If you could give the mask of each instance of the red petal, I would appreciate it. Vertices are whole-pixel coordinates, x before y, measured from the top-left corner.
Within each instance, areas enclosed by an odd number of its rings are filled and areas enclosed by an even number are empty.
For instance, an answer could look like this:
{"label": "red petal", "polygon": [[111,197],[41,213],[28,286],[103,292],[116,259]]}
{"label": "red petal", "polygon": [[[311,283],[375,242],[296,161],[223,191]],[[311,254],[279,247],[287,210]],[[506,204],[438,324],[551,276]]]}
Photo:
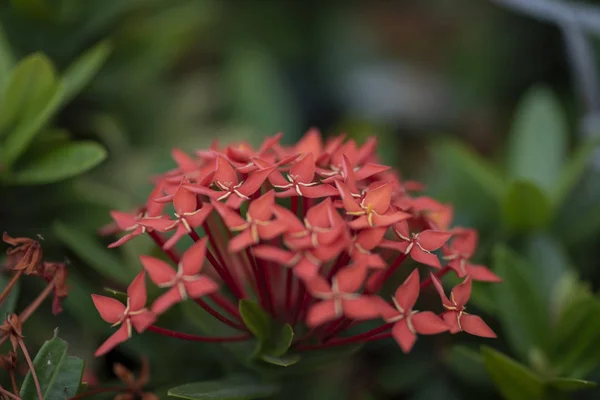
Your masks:
{"label": "red petal", "polygon": [[412,324],[416,331],[420,334],[429,335],[438,334],[449,330],[449,328],[442,318],[441,318],[434,313],[429,311],[417,313],[411,316],[411,320]]}
{"label": "red petal", "polygon": [[470,297],[472,285],[472,281],[470,277],[467,277],[463,282],[455,286],[452,290],[452,294],[451,298],[458,307],[464,306],[468,301]]}
{"label": "red petal", "polygon": [[243,183],[238,190],[241,193],[246,196],[250,196],[259,190],[261,186],[264,182],[275,169],[275,166],[270,168],[256,171],[250,174]]}
{"label": "red petal", "polygon": [[130,317],[133,326],[138,333],[142,333],[144,331],[156,321],[156,315],[152,312],[146,311],[144,312]]}
{"label": "red petal", "polygon": [[377,138],[374,136],[369,136],[365,143],[358,149],[356,162],[361,165],[375,155],[375,151],[377,146]]}
{"label": "red petal", "polygon": [[224,192],[222,191],[217,191],[209,188],[202,185],[194,185],[196,186],[189,185],[185,185],[184,188],[188,191],[197,194],[201,194],[206,196],[212,199],[216,199],[222,196],[223,196]]}
{"label": "red petal", "polygon": [[173,286],[166,292],[155,300],[152,306],[152,312],[157,315],[161,315],[171,307],[176,304],[182,300],[181,294],[177,286]]}
{"label": "red petal", "polygon": [[461,228],[453,230],[454,236],[452,243],[451,248],[466,258],[470,258],[475,252],[478,240],[478,234],[476,230],[472,229]]}
{"label": "red petal", "polygon": [[235,228],[246,225],[247,221],[242,218],[238,213],[232,210],[225,205],[219,202],[211,200],[211,203],[217,211],[225,223],[230,229]]}
{"label": "red petal", "polygon": [[192,281],[188,281],[184,283],[186,291],[190,298],[198,298],[217,291],[219,287],[213,280],[205,276],[201,276],[197,279]]}
{"label": "red petal", "polygon": [[420,289],[420,280],[418,270],[414,269],[413,271],[396,291],[394,296],[397,303],[403,308],[404,312],[407,312],[413,308],[418,298]]}
{"label": "red petal", "polygon": [[100,315],[102,319],[109,323],[113,324],[119,321],[125,312],[126,306],[117,300],[109,297],[93,294],[91,296],[94,304]]}
{"label": "red petal", "polygon": [[140,231],[136,233],[132,233],[125,235],[116,241],[111,243],[106,247],[110,248],[115,248],[120,246],[124,244],[135,237],[138,236],[142,233],[141,230]]}
{"label": "red petal", "polygon": [[379,316],[379,309],[377,305],[377,301],[374,301],[374,298],[369,296],[361,296],[355,299],[349,300],[342,300],[342,307],[346,316],[351,319],[358,320],[366,320],[375,318]]}
{"label": "red petal", "polygon": [[454,305],[448,298],[445,294],[442,284],[438,278],[432,273],[430,273],[430,277],[434,286],[440,297],[442,301],[442,304],[446,306],[453,307]]}
{"label": "red petal", "polygon": [[129,230],[137,226],[138,222],[136,217],[130,214],[118,211],[111,211],[110,214],[113,219],[116,223],[119,228],[124,231]]}
{"label": "red petal", "polygon": [[145,255],[141,255],[140,258],[142,264],[150,276],[151,280],[158,285],[163,284],[172,280],[176,275],[175,270],[165,262],[156,258]]}
{"label": "red petal", "polygon": [[192,214],[184,216],[185,219],[192,228],[196,228],[202,225],[210,214],[214,208],[209,204],[203,203],[202,207],[198,210]]}
{"label": "red petal", "polygon": [[362,286],[366,278],[366,274],[367,270],[363,267],[358,265],[350,265],[338,271],[334,278],[335,282],[337,282],[339,290],[344,293],[354,293],[358,291]]}
{"label": "red petal", "polygon": [[311,151],[303,157],[297,160],[291,168],[290,171],[290,175],[296,179],[296,182],[311,183],[313,179],[315,171],[315,160]]}
{"label": "red petal", "polygon": [[165,232],[174,229],[177,225],[176,221],[161,218],[159,219],[141,219],[139,222],[140,225],[153,229],[160,232]]}
{"label": "red petal", "polygon": [[479,316],[468,314],[463,314],[460,319],[460,324],[463,330],[468,333],[474,335],[482,337],[491,338],[496,338],[497,336],[493,331]]}
{"label": "red petal", "polygon": [[280,264],[286,264],[291,261],[294,256],[294,254],[278,247],[265,245],[260,245],[253,248],[252,251],[255,256],[261,259],[278,262]]}
{"label": "red petal", "polygon": [[399,252],[405,254],[406,251],[410,243],[406,241],[395,241],[384,239],[383,239],[379,245],[379,247],[389,249],[391,249]]}
{"label": "red petal", "polygon": [[458,313],[455,311],[447,311],[442,316],[444,321],[447,325],[449,328],[450,333],[455,334],[461,331],[461,327],[458,323]]}
{"label": "red petal", "polygon": [[356,178],[353,167],[347,157],[344,154],[342,157],[342,169],[345,177],[344,181],[347,186],[352,193],[359,194],[359,191],[356,184],[357,179]]}
{"label": "red petal", "polygon": [[180,186],[175,195],[173,199],[173,203],[176,213],[180,215],[196,211],[197,203],[196,195],[193,193],[187,190],[184,186]]}
{"label": "red petal", "polygon": [[357,171],[355,173],[356,180],[360,181],[370,177],[377,174],[382,173],[390,169],[391,167],[383,165],[368,163],[362,167]]}
{"label": "red petal", "polygon": [[258,225],[258,231],[259,237],[266,240],[270,240],[275,238],[279,236],[285,232],[287,228],[286,223],[279,221],[271,221],[266,225]]}
{"label": "red petal", "polygon": [[311,281],[313,279],[318,276],[319,266],[314,264],[305,257],[302,257],[300,260],[293,268],[294,275],[299,278],[305,282]]}
{"label": "red petal", "polygon": [[163,246],[163,250],[168,250],[175,246],[178,241],[189,233],[187,229],[184,225],[183,223],[178,223],[176,232],[167,240]]}
{"label": "red petal", "polygon": [[326,228],[331,227],[330,212],[335,212],[332,206],[332,202],[330,198],[326,198],[325,200],[314,206],[308,209],[306,215],[306,219],[312,227]]}
{"label": "red petal", "polygon": [[342,199],[343,205],[345,210],[349,212],[359,212],[363,211],[362,209],[354,198],[349,188],[344,184],[336,180],[336,186]]}
{"label": "red petal", "polygon": [[[410,230],[407,221],[401,221],[393,226],[393,230],[394,229],[396,234],[400,237],[401,236],[405,238],[410,238]],[[405,240],[407,239],[402,239]]]}
{"label": "red petal", "polygon": [[227,199],[225,202],[226,206],[232,209],[237,210],[241,207],[241,205],[248,199],[240,197],[237,193],[232,193]]}
{"label": "red petal", "polygon": [[98,348],[94,354],[97,357],[103,356],[111,350],[120,344],[128,340],[129,336],[128,330],[126,325],[123,325],[112,335]]}
{"label": "red petal", "polygon": [[436,255],[426,252],[422,250],[415,244],[411,250],[410,255],[412,259],[420,263],[439,269],[442,267]]}
{"label": "red petal", "polygon": [[222,183],[225,185],[236,185],[239,183],[237,175],[234,169],[229,162],[225,158],[221,156],[217,156],[216,161],[216,166],[217,164],[214,180]]}
{"label": "red petal", "polygon": [[229,250],[234,253],[236,253],[252,245],[257,243],[254,238],[252,234],[250,229],[246,229],[229,241]]}
{"label": "red petal", "polygon": [[292,187],[281,192],[277,192],[276,195],[277,198],[282,198],[295,197],[299,196],[295,188]]}
{"label": "red petal", "polygon": [[386,183],[368,192],[365,196],[363,203],[368,206],[370,205],[376,213],[381,215],[387,212],[390,206],[392,189],[391,185]]}
{"label": "red petal", "polygon": [[187,154],[181,150],[176,148],[172,150],[172,156],[175,161],[180,169],[184,172],[190,172],[196,170],[198,167],[197,163]]}
{"label": "red petal", "polygon": [[181,264],[183,271],[184,275],[189,276],[195,275],[199,273],[203,266],[205,260],[206,250],[206,246],[207,238],[205,237],[200,240],[196,242],[183,253],[181,260]]}
{"label": "red petal", "polygon": [[406,220],[413,216],[410,214],[399,211],[395,212],[387,212],[386,214],[380,215],[377,214],[373,215],[373,222],[375,226],[389,226],[397,223],[401,221]]}
{"label": "red petal", "polygon": [[268,177],[270,183],[274,186],[285,186],[290,185],[290,182],[286,179],[284,177],[279,171],[275,169],[272,172]]}
{"label": "red petal", "polygon": [[417,338],[415,334],[411,332],[405,320],[402,320],[393,325],[391,333],[395,340],[401,348],[404,353],[409,353],[413,347],[415,343]]}
{"label": "red petal", "polygon": [[467,271],[468,275],[472,278],[472,280],[478,281],[491,282],[502,282],[502,278],[495,274],[490,270],[484,266],[480,265],[475,265],[467,264]]}
{"label": "red petal", "polygon": [[326,322],[333,320],[341,315],[336,314],[335,306],[333,300],[325,300],[315,304],[308,310],[306,323],[309,327],[313,328],[321,325]]}
{"label": "red petal", "polygon": [[417,240],[421,246],[426,250],[431,251],[436,250],[443,246],[451,237],[451,233],[429,230],[425,230],[418,234]]}
{"label": "red petal", "polygon": [[295,151],[299,153],[313,153],[314,157],[318,157],[323,151],[323,146],[321,134],[319,130],[315,128],[312,128],[305,133],[305,135],[295,144]]}
{"label": "red petal", "polygon": [[146,272],[142,271],[137,275],[129,286],[127,292],[127,294],[130,300],[130,311],[136,311],[144,308],[147,300],[146,285]]}
{"label": "red petal", "polygon": [[157,184],[148,197],[146,204],[147,212],[148,217],[154,217],[158,216],[162,214],[166,204],[154,201],[155,198],[161,196],[163,192],[163,184]]}
{"label": "red petal", "polygon": [[397,317],[400,315],[399,311],[394,307],[388,303],[384,300],[378,297],[376,297],[376,305],[378,308],[380,316],[385,320],[388,320],[392,318]]}
{"label": "red petal", "polygon": [[300,190],[304,197],[311,198],[319,198],[332,196],[336,196],[339,194],[337,189],[330,185],[324,184],[312,186],[300,186]]}
{"label": "red petal", "polygon": [[365,229],[360,232],[355,240],[355,243],[360,245],[364,249],[369,251],[373,249],[380,244],[387,230],[386,228],[374,228],[370,229]]}
{"label": "red petal", "polygon": [[273,213],[273,208],[275,201],[275,194],[274,190],[269,190],[269,191],[250,203],[248,210],[248,214],[254,219],[262,221],[266,221],[270,219]]}
{"label": "red petal", "polygon": [[274,205],[273,211],[278,220],[282,221],[288,227],[287,231],[291,233],[301,232],[305,230],[305,226],[296,216],[293,212],[288,209],[278,205]]}

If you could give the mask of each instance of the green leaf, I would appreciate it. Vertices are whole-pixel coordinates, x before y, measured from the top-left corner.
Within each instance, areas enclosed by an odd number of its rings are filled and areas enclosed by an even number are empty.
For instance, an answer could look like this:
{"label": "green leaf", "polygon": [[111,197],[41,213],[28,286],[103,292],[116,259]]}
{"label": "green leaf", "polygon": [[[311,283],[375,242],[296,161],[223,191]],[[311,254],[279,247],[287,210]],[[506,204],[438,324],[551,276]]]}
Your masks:
{"label": "green leaf", "polygon": [[116,290],[111,288],[105,287],[104,286],[103,290],[108,293],[113,297],[117,299],[122,301],[126,301],[128,296],[127,293]]}
{"label": "green leaf", "polygon": [[451,348],[446,360],[445,360],[449,370],[465,383],[472,385],[480,386],[484,387],[491,384],[489,377],[486,373],[483,359],[481,353],[469,347],[462,345],[456,345]]}
{"label": "green leaf", "polygon": [[[0,23],[0,93],[2,93],[8,77],[15,63],[15,59],[7,37],[3,28]],[[1,136],[1,129],[0,134]]]}
{"label": "green leaf", "polygon": [[112,46],[106,41],[102,41],[84,53],[64,71],[62,79],[63,84],[62,89],[62,99],[63,103],[67,102],[81,91],[98,72],[107,60],[112,50]]}
{"label": "green leaf", "polygon": [[551,194],[555,187],[556,178],[561,172],[567,148],[567,126],[560,104],[551,90],[542,86],[530,89],[522,98],[518,106],[509,137],[508,170],[511,177],[516,180],[530,181],[540,188],[546,194]]}
{"label": "green leaf", "polygon": [[[50,59],[42,53],[34,53],[20,61],[14,68],[11,73],[3,94],[0,111],[0,132],[6,133],[8,128],[27,125],[30,119],[40,112],[55,94],[57,89],[57,81],[55,69]],[[14,129],[11,140],[16,141]]]}
{"label": "green leaf", "polygon": [[569,392],[582,390],[592,388],[598,386],[595,382],[578,379],[570,378],[553,378],[547,381],[547,385],[559,390]]}
{"label": "green leaf", "polygon": [[600,138],[593,138],[595,139],[590,139],[580,145],[573,153],[569,161],[564,165],[556,182],[552,197],[552,202],[554,207],[557,208],[561,206],[573,188],[579,181],[588,164],[589,161],[595,150],[599,148],[600,142]]}
{"label": "green leaf", "polygon": [[239,303],[239,308],[240,314],[245,324],[253,335],[260,341],[264,341],[268,340],[271,334],[271,319],[267,313],[259,306],[250,300],[242,299]]}
{"label": "green leaf", "polygon": [[99,144],[92,142],[82,141],[80,142],[70,143],[57,148],[50,149],[44,154],[15,171],[8,177],[8,181],[17,184],[42,184],[51,183],[70,178],[83,173],[96,166],[106,158],[107,154],[105,149]]}
{"label": "green leaf", "polygon": [[544,388],[542,380],[526,367],[514,360],[484,345],[482,351],[483,359],[485,367],[497,388],[506,400],[532,400],[541,399]]}
{"label": "green leaf", "polygon": [[492,291],[495,301],[498,305],[497,312],[507,340],[524,360],[528,356],[530,350],[535,347],[547,350],[549,338],[548,331],[550,327],[549,318],[549,312],[544,298],[537,289],[538,278],[531,266],[508,249],[502,246],[497,246],[493,252],[493,269],[503,280],[502,285],[494,285]]}
{"label": "green leaf", "polygon": [[193,400],[249,400],[266,398],[272,396],[278,392],[279,388],[276,384],[247,381],[235,379],[236,380],[207,381],[187,384],[173,388],[168,391],[168,395],[174,397]]}
{"label": "green leaf", "polygon": [[54,234],[83,261],[102,275],[110,279],[113,279],[121,284],[125,285],[129,284],[135,275],[136,272],[122,264],[117,256],[85,233],[78,230],[78,229],[61,222],[56,222],[53,227]]}
{"label": "green leaf", "polygon": [[[8,314],[14,312],[18,298],[19,294],[20,286],[20,282],[18,281],[13,287],[8,295],[0,305],[0,320],[3,321]],[[7,286],[10,280],[10,277],[4,274],[0,274],[0,291]]]}
{"label": "green leaf", "polygon": [[255,303],[245,299],[241,299],[239,305],[240,314],[244,322],[250,331],[258,340],[258,344],[254,356],[259,358],[263,355],[267,355],[273,357],[279,357],[284,355],[291,345],[294,335],[292,327],[288,324],[280,325],[275,321],[259,306]]}
{"label": "green leaf", "polygon": [[[41,387],[44,400],[51,400],[69,398],[76,395],[81,382],[84,366],[84,361],[75,357],[70,357],[67,355],[68,343],[57,336],[57,331],[55,331],[55,335],[53,339],[46,341],[37,354],[33,362],[37,377]],[[26,400],[38,398],[36,389],[31,372],[29,372],[24,381],[21,389],[20,396]]]}
{"label": "green leaf", "polygon": [[498,169],[474,151],[458,141],[450,140],[443,140],[433,145],[433,150],[437,155],[448,163],[459,169],[465,175],[477,183],[483,191],[498,202],[502,201],[506,189],[506,185],[502,176]]}
{"label": "green leaf", "polygon": [[287,354],[280,356],[275,356],[267,354],[261,355],[261,360],[267,363],[283,367],[288,367],[292,365],[297,364],[301,360],[301,356],[298,354]]}
{"label": "green leaf", "polygon": [[515,181],[510,184],[503,204],[503,210],[504,222],[510,229],[520,232],[527,232],[543,228],[548,224],[551,216],[551,211],[548,199],[540,189],[532,183],[525,181]]}

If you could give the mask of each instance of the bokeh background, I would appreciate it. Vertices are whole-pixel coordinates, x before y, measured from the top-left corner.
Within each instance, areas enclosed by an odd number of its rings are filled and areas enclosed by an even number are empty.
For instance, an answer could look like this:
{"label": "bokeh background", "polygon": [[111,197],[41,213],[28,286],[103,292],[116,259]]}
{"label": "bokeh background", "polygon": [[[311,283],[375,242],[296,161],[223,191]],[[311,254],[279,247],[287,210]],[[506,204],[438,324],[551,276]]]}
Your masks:
{"label": "bokeh background", "polygon": [[[136,366],[140,353],[149,356],[154,376],[152,386],[158,391],[187,381],[214,378],[233,367],[216,347],[173,343],[148,335],[136,338],[101,360],[91,355],[108,331],[91,304],[89,293],[108,287],[121,288],[140,268],[137,255],[152,248],[143,238],[119,250],[105,250],[109,239],[98,236],[98,229],[109,221],[110,209],[130,209],[145,200],[150,188],[149,177],[173,166],[170,149],[176,147],[188,151],[209,146],[213,140],[260,142],[265,136],[284,131],[284,142],[291,143],[312,126],[327,134],[345,133],[361,142],[368,135],[378,136],[381,160],[400,169],[404,177],[425,181],[429,194],[454,206],[456,223],[481,229],[480,259],[506,280],[501,289],[479,284],[473,302],[501,336],[493,343],[460,337],[420,341],[414,352],[405,357],[392,343],[371,344],[350,360],[329,367],[285,394],[287,399],[428,399],[533,398],[525,389],[512,394],[485,370],[478,345],[487,344],[519,362],[542,380],[553,377],[600,378],[600,303],[595,292],[599,285],[600,185],[592,144],[600,123],[599,59],[600,9],[591,2],[528,0],[420,0],[358,1],[232,0],[1,0],[0,5],[0,88],[7,94],[8,80],[15,63],[36,52],[46,54],[58,76],[71,77],[69,67],[85,53],[101,60],[81,77],[81,85],[46,117],[27,150],[10,171],[0,169],[0,227],[15,236],[42,235],[47,255],[70,263],[72,291],[61,316],[40,315],[28,322],[26,337],[34,347],[48,338],[56,325],[71,345],[71,353],[85,358],[89,371],[105,382],[113,379],[109,367],[115,359]],[[95,142],[106,150],[106,159],[90,170],[70,179],[45,179],[20,175],[38,155],[58,143]],[[541,166],[542,173],[517,173],[517,178],[529,178],[539,186],[516,185],[511,160],[517,156],[529,160],[532,171]],[[513,139],[528,114],[540,120],[528,142]],[[578,393],[554,393],[545,398],[596,398],[600,393],[592,389]],[[21,286],[20,304],[32,298],[38,288],[35,282]],[[173,314],[171,323],[195,329],[183,311]],[[16,101],[5,95],[0,104],[0,113]],[[9,136],[20,124],[14,121],[4,127]],[[558,164],[554,171],[543,164],[554,157]]]}

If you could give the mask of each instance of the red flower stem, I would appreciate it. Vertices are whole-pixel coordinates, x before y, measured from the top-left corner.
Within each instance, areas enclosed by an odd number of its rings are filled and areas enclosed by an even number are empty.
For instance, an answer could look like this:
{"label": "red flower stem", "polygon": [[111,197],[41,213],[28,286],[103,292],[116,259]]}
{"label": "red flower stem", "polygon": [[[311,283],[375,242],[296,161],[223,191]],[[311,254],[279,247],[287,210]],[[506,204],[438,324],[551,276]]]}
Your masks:
{"label": "red flower stem", "polygon": [[273,313],[272,305],[268,299],[268,292],[265,273],[264,269],[259,268],[257,261],[251,252],[249,248],[246,248],[245,251],[249,262],[252,268],[256,284],[257,297],[258,297],[262,307],[272,315]]}
{"label": "red flower stem", "polygon": [[219,307],[226,311],[235,318],[239,320],[240,318],[239,311],[231,301],[219,293],[213,293],[208,295]]}
{"label": "red flower stem", "polygon": [[336,327],[332,328],[329,332],[326,333],[323,338],[323,342],[327,342],[331,340],[332,338],[346,330],[346,329],[352,325],[353,325],[354,321],[348,319],[343,318],[339,322]]}
{"label": "red flower stem", "polygon": [[390,329],[395,324],[391,323],[387,323],[379,327],[357,335],[332,340],[326,343],[314,345],[308,345],[300,346],[296,347],[296,350],[312,350],[323,349],[335,346],[369,341],[372,340],[376,340],[387,337],[387,335],[380,335]]}
{"label": "red flower stem", "polygon": [[19,316],[19,320],[23,323],[32,315],[43,302],[52,292],[55,286],[54,282],[50,282],[46,287],[36,298]]}
{"label": "red flower stem", "polygon": [[35,385],[39,400],[43,400],[43,396],[41,388],[32,360],[26,347],[21,337],[17,339],[22,352],[25,358],[32,376]]}
{"label": "red flower stem", "polygon": [[218,320],[227,325],[233,328],[238,330],[247,331],[245,327],[240,324],[230,320],[211,307],[208,303],[199,298],[193,300],[207,312]]}
{"label": "red flower stem", "polygon": [[7,390],[5,389],[0,385],[0,394],[1,394],[8,397],[8,398],[16,400],[20,400],[22,399],[18,396],[13,394]]}
{"label": "red flower stem", "polygon": [[[286,313],[290,310],[291,310],[291,302],[293,291],[294,276],[291,268],[286,268],[285,294],[285,298],[284,309]],[[289,319],[291,320],[291,315],[288,315]]]}
{"label": "red flower stem", "polygon": [[[272,316],[275,318],[276,317],[275,312],[274,296],[272,282],[269,265],[265,261],[262,260],[258,263],[265,286],[266,290],[267,303]],[[255,259],[255,262],[259,261]]]}
{"label": "red flower stem", "polygon": [[173,248],[166,250],[163,247],[166,242],[163,236],[156,231],[154,230],[148,232],[149,235],[153,240],[158,247],[177,265],[180,261],[180,257],[177,253]]}
{"label": "red flower stem", "polygon": [[[234,279],[227,268],[221,265],[214,256],[208,248],[206,251],[206,256],[209,261],[215,270],[219,275],[224,282],[230,289],[234,296],[238,299],[243,298],[243,295],[237,285]],[[197,243],[201,239],[197,233],[193,230],[189,232],[189,236]]]}
{"label": "red flower stem", "polygon": [[126,387],[108,387],[106,388],[98,388],[90,390],[70,398],[68,399],[71,400],[78,400],[87,397],[100,394],[113,392],[116,393],[127,392],[131,390],[130,388]]}
{"label": "red flower stem", "polygon": [[290,208],[293,213],[297,216],[298,216],[299,208],[299,197],[297,196],[291,196],[291,204]]}
{"label": "red flower stem", "polygon": [[[449,266],[445,266],[435,274],[436,278],[440,279],[445,275],[451,270]],[[428,288],[427,287],[433,283],[431,276],[429,276],[424,280],[422,281],[420,285],[420,289]]]}
{"label": "red flower stem", "polygon": [[23,274],[24,270],[19,270],[13,276],[9,282],[0,295],[0,305],[1,305],[8,295],[17,282],[21,276]]}
{"label": "red flower stem", "polygon": [[310,299],[310,297],[306,290],[306,287],[302,281],[298,279],[298,290],[297,297],[295,305],[295,312],[293,320],[292,327],[296,325],[300,319],[301,315],[307,306]]}
{"label": "red flower stem", "polygon": [[209,226],[208,222],[203,223],[203,229],[208,238],[209,242],[211,245],[221,266],[225,266],[227,264],[226,263],[219,249],[218,243],[217,242],[214,236],[212,231]]}
{"label": "red flower stem", "polygon": [[9,373],[13,392],[16,395],[20,394],[19,393],[19,391],[17,383],[14,369],[11,368]]}
{"label": "red flower stem", "polygon": [[349,260],[349,255],[345,252],[341,254],[340,254],[337,259],[335,263],[330,270],[327,276],[327,279],[330,283],[335,273],[337,273]]}
{"label": "red flower stem", "polygon": [[184,340],[202,342],[234,342],[246,340],[250,338],[250,334],[244,334],[236,336],[228,337],[213,337],[196,335],[179,332],[156,326],[153,325],[149,327],[148,326],[147,330],[161,335],[175,338]]}
{"label": "red flower stem", "polygon": [[304,197],[302,199],[302,212],[304,217],[306,217],[308,209],[312,206],[312,199],[311,199]]}
{"label": "red flower stem", "polygon": [[371,288],[371,290],[366,289],[364,294],[372,294],[378,292],[384,284],[391,276],[408,256],[405,254],[400,254],[388,269],[380,275],[380,278],[376,282]]}

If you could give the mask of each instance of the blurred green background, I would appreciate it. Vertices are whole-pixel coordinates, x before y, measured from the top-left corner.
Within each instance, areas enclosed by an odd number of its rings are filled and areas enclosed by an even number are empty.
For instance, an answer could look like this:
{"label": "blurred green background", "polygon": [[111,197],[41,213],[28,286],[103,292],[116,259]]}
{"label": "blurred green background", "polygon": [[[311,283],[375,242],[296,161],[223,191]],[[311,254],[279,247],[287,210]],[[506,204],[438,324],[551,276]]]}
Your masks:
{"label": "blurred green background", "polygon": [[[420,341],[412,353],[405,357],[392,341],[368,345],[360,354],[321,371],[309,381],[287,381],[284,399],[526,399],[599,398],[599,389],[578,390],[580,385],[557,378],[600,379],[600,271],[598,265],[600,230],[600,178],[594,151],[600,116],[598,74],[600,10],[590,2],[527,0],[464,1],[434,0],[356,1],[228,0],[0,0],[0,228],[14,236],[41,235],[47,256],[69,262],[71,293],[65,304],[66,312],[57,317],[39,315],[27,323],[26,335],[30,345],[39,347],[57,325],[70,344],[70,353],[86,358],[87,368],[105,382],[111,381],[110,364],[117,360],[135,366],[140,353],[149,356],[153,373],[152,387],[159,391],[188,381],[217,378],[233,367],[217,346],[169,342],[150,334],[135,338],[104,359],[94,359],[92,353],[109,331],[92,306],[89,294],[107,286],[122,289],[139,270],[138,254],[151,252],[152,244],[142,238],[118,250],[105,250],[109,239],[98,236],[112,209],[129,209],[146,200],[151,176],[172,167],[170,148],[189,150],[242,139],[254,143],[281,131],[289,144],[314,125],[328,135],[343,132],[362,141],[368,134],[378,136],[381,160],[400,169],[404,177],[425,181],[429,195],[455,206],[455,224],[480,229],[480,259],[506,280],[503,285],[475,285],[472,303],[499,334],[500,340],[483,342],[461,335]],[[18,304],[25,304],[39,289],[35,281],[22,286]],[[195,329],[182,306],[169,323]],[[499,351],[479,350],[482,343]]]}

